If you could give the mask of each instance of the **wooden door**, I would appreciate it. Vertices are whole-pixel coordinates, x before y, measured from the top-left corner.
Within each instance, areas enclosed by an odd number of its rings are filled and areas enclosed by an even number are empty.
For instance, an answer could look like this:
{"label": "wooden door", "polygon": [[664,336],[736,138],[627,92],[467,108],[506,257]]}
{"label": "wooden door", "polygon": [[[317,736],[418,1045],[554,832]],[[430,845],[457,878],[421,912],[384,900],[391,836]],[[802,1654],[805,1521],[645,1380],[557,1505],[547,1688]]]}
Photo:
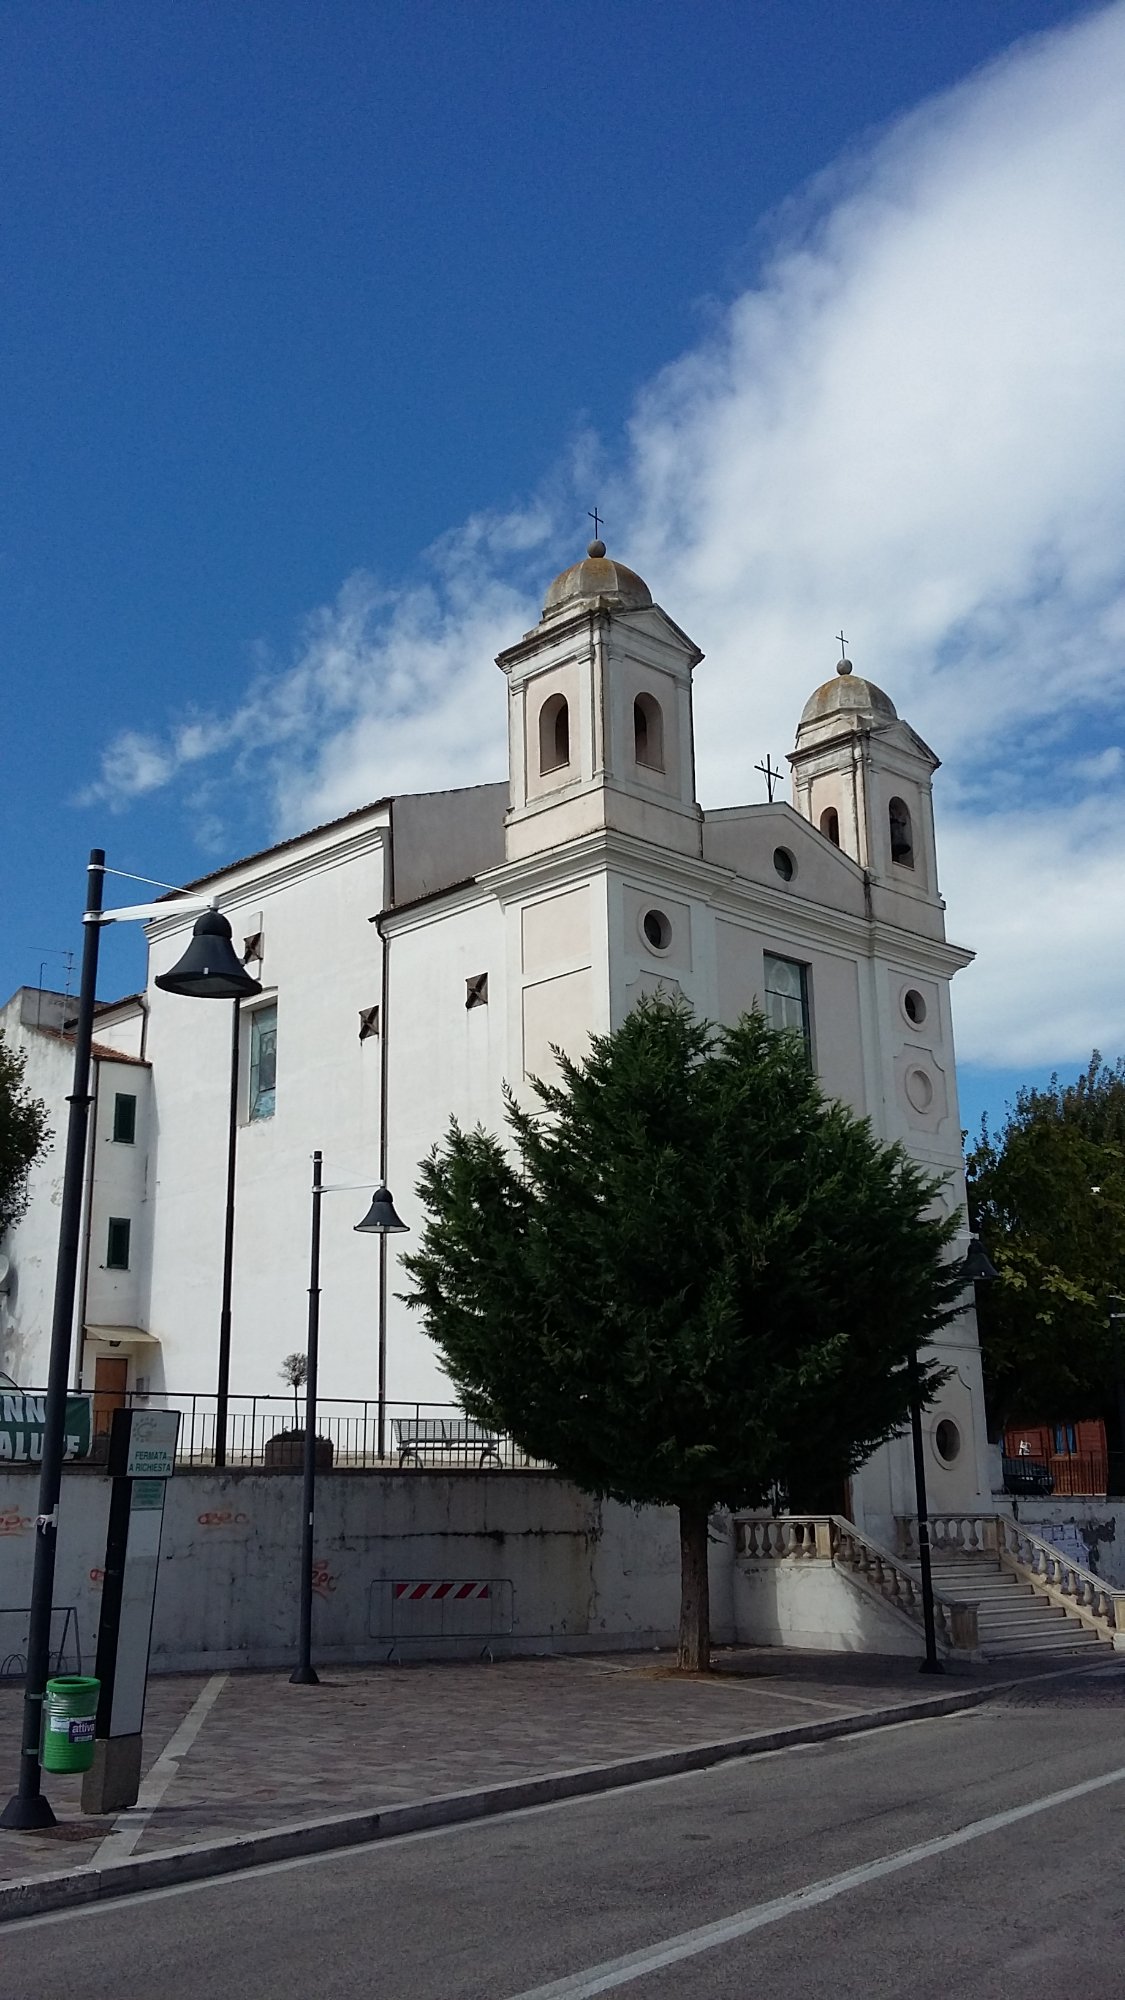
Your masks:
{"label": "wooden door", "polygon": [[95,1362],[95,1373],[93,1409],[94,1419],[93,1426],[95,1439],[108,1436],[112,1422],[112,1414],[115,1409],[125,1407],[129,1361],[127,1357],[98,1356]]}

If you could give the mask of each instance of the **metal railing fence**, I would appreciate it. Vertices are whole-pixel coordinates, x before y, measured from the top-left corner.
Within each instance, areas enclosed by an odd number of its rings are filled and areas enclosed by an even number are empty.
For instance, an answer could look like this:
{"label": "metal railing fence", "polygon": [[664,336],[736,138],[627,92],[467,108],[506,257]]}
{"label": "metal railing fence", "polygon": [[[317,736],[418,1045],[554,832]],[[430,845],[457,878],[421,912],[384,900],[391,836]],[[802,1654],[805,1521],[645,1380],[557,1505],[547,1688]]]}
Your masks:
{"label": "metal railing fence", "polygon": [[[516,1470],[541,1467],[509,1435],[484,1431],[454,1403],[317,1397],[318,1463],[344,1469],[366,1468]],[[230,1468],[300,1469],[303,1462],[305,1395],[280,1392],[228,1396],[226,1463]],[[208,1467],[215,1463],[217,1397],[214,1392],[135,1391],[90,1393],[93,1410],[92,1462],[104,1459],[113,1406],[181,1411],[177,1464],[183,1467]],[[25,1396],[46,1395],[42,1390],[20,1391]]]}
{"label": "metal railing fence", "polygon": [[1111,1468],[1108,1454],[1094,1453],[1049,1456],[1005,1456],[1002,1462],[1004,1491],[1016,1498],[1036,1498],[1103,1497],[1109,1492],[1120,1490],[1120,1478],[1111,1481],[1110,1474],[1119,1470],[1116,1464]]}

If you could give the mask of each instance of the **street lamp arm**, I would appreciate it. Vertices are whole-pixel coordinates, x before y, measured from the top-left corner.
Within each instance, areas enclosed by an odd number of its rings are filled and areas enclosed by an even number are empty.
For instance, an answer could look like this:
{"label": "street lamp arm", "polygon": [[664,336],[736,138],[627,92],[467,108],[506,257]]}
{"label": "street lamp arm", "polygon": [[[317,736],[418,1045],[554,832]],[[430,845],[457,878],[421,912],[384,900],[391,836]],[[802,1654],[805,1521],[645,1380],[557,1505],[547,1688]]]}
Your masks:
{"label": "street lamp arm", "polygon": [[201,913],[217,906],[215,899],[196,896],[186,896],[179,898],[170,906],[167,900],[133,905],[100,912],[86,912],[82,922],[101,926],[120,921],[143,921],[182,913],[186,915]]}

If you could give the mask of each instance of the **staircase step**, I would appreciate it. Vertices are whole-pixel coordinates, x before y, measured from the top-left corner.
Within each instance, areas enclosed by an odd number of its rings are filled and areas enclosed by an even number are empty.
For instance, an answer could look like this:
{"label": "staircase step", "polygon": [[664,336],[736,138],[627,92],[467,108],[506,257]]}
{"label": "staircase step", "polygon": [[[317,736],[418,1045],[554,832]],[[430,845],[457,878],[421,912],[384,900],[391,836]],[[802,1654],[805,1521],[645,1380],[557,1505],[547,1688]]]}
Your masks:
{"label": "staircase step", "polygon": [[1026,1598],[1039,1601],[1041,1595],[1035,1592],[1031,1585],[1019,1582],[982,1584],[974,1579],[945,1580],[934,1577],[934,1584],[939,1593],[946,1595],[960,1595],[978,1602],[1006,1602]]}
{"label": "staircase step", "polygon": [[1091,1646],[1104,1644],[1092,1630],[1074,1624],[1073,1630],[1057,1628],[1043,1634],[995,1637],[983,1644],[982,1649],[990,1657],[1028,1653],[1086,1650]]}
{"label": "staircase step", "polygon": [[977,1630],[983,1634],[992,1634],[996,1632],[1044,1632],[1052,1624],[1072,1624],[1076,1628],[1080,1620],[1070,1618],[1054,1604],[1037,1604],[1025,1612],[988,1612],[983,1616],[977,1612]]}

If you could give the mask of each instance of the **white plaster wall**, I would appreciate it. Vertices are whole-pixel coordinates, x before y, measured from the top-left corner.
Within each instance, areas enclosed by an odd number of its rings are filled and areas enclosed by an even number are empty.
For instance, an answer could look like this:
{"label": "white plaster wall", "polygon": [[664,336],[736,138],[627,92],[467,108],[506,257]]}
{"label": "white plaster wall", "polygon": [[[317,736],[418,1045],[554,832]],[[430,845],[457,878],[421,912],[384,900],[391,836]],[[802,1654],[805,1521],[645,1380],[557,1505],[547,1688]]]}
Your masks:
{"label": "white plaster wall", "polygon": [[[775,803],[724,809],[705,815],[704,854],[708,861],[733,870],[744,880],[760,884],[778,896],[805,905],[818,905],[826,916],[840,911],[862,919],[865,907],[862,869],[846,854],[831,843],[797,811],[779,800]],[[774,864],[774,851],[781,846],[792,855],[796,870],[790,884],[784,886]]]}
{"label": "white plaster wall", "polygon": [[[399,1212],[413,1235],[388,1239],[388,1394],[390,1399],[454,1401],[452,1390],[418,1318],[395,1297],[406,1284],[396,1265],[399,1254],[409,1250],[425,1216],[415,1191],[420,1161],[443,1139],[454,1116],[468,1130],[479,1124],[496,1133],[502,1130],[501,1084],[508,1074],[509,1004],[504,913],[494,895],[468,891],[458,902],[412,913],[390,926],[389,1074],[388,1097],[389,1133],[388,1180]],[[488,973],[488,1004],[466,1009],[466,979]]]}
{"label": "white plaster wall", "polygon": [[[305,1346],[312,1151],[324,1150],[324,1182],[378,1183],[379,1040],[358,1040],[358,1012],[381,1002],[381,944],[370,918],[382,903],[381,833],[365,828],[325,856],[280,854],[234,878],[222,901],[238,947],[244,932],[263,930],[264,959],[254,970],[278,1008],[276,1113],[272,1118],[239,1124],[230,1389],[236,1393],[282,1391],[278,1370],[285,1354]],[[187,1000],[150,987],[149,1053],[155,1074],[151,1328],[162,1348],[145,1350],[151,1388],[181,1392],[214,1390],[221,1291],[231,1027],[231,1003]],[[326,1397],[375,1393],[375,1251],[372,1240],[352,1234],[365,1205],[363,1191],[324,1197],[321,1387]],[[179,959],[191,929],[189,918],[151,944],[151,973],[161,973]]]}
{"label": "white plaster wall", "polygon": [[733,1582],[733,1602],[736,1633],[740,1643],[813,1650],[861,1652],[920,1657],[924,1654],[924,1636],[907,1620],[861,1589],[830,1562],[772,1562],[736,1564]]}
{"label": "white plaster wall", "polygon": [[19,995],[0,1013],[0,1030],[9,1046],[27,1051],[26,1086],[31,1095],[42,1098],[49,1107],[53,1136],[45,1154],[33,1168],[29,1180],[30,1204],[24,1217],[0,1242],[11,1266],[8,1292],[0,1294],[0,1368],[23,1386],[38,1386],[46,1382],[58,1241],[59,1209],[65,1153],[67,1095],[72,1083],[73,1045],[56,1038],[21,1027]]}
{"label": "white plaster wall", "polygon": [[[151,1100],[151,1071],[142,1065],[99,1060],[95,1066],[96,1097],[92,1117],[89,1201],[89,1252],[84,1322],[98,1326],[145,1327],[147,1314],[151,1219],[147,1197]],[[108,1228],[110,1217],[128,1218],[131,1224],[129,1269],[121,1270],[107,1268]],[[131,1145],[113,1140],[116,1094],[132,1095],[136,1100],[135,1140]],[[92,1356],[84,1356],[84,1373],[92,1380]]]}

